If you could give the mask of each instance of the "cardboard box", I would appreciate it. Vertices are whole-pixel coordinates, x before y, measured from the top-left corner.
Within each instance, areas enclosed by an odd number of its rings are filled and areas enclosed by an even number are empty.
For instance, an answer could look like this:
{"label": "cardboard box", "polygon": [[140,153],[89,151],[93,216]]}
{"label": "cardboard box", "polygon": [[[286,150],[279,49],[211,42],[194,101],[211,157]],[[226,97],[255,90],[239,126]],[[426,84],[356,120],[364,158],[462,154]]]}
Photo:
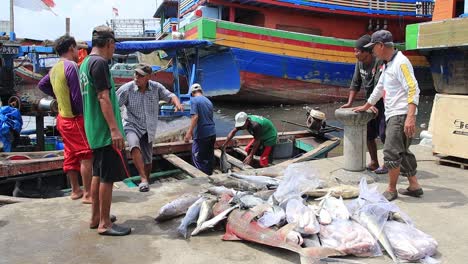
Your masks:
{"label": "cardboard box", "polygon": [[440,154],[458,157],[461,158],[468,159],[468,95],[456,95],[436,94],[431,115],[430,131],[432,134],[433,152]]}

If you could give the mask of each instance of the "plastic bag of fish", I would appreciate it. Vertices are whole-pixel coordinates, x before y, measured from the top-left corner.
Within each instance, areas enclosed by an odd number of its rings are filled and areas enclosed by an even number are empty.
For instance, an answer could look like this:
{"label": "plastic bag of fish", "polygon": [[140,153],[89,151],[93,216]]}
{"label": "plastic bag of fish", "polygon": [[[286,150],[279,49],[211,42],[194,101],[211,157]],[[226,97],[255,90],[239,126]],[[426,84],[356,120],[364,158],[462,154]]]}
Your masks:
{"label": "plastic bag of fish", "polygon": [[416,261],[424,258],[428,256],[433,256],[436,252],[438,244],[434,238],[412,226],[407,224],[394,221],[387,221],[384,227],[384,231],[388,238],[396,256],[400,259],[411,261]]}
{"label": "plastic bag of fish", "polygon": [[345,255],[352,255],[362,257],[368,257],[381,255],[381,252],[377,242],[371,234],[361,225],[354,221],[341,219],[337,219],[328,225],[321,225],[319,236],[324,247],[328,247],[336,249],[340,251]]}

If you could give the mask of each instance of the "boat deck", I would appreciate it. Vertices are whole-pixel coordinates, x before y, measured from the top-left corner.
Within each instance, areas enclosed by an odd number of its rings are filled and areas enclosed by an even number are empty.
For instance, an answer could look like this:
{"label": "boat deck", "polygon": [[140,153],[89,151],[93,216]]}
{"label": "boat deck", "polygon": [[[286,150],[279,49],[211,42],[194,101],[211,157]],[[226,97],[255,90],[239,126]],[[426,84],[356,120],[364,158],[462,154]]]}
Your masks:
{"label": "boat deck", "polygon": [[[184,240],[177,236],[176,227],[180,221],[174,220],[158,225],[153,219],[162,205],[186,192],[199,191],[208,185],[206,178],[195,178],[176,182],[153,185],[148,193],[139,193],[137,188],[128,188],[121,183],[114,190],[112,213],[118,216],[117,222],[134,228],[130,236],[119,238],[98,236],[95,231],[87,228],[90,215],[90,207],[68,198],[59,198],[5,205],[0,208],[0,245],[1,263],[130,263],[220,263],[300,263],[298,255],[284,250],[239,241],[233,242],[220,241],[223,231],[210,232]],[[424,197],[419,199],[402,197],[395,203],[412,218],[418,228],[434,237],[439,242],[439,254],[435,257],[443,263],[465,263],[468,258],[468,252],[452,245],[464,245],[468,239],[467,220],[465,216],[468,209],[468,176],[466,170],[437,165],[430,148],[419,146],[410,147],[418,159],[418,174],[425,192]],[[343,167],[344,161],[341,157],[306,162],[306,164],[320,171],[322,177],[329,180],[332,172]],[[372,264],[391,263],[391,259],[386,256],[374,258],[360,258],[356,260]],[[378,183],[379,189],[383,191],[386,185],[386,175],[383,175]],[[403,177],[400,187],[407,186]],[[275,172],[279,172],[279,168],[269,168]]]}

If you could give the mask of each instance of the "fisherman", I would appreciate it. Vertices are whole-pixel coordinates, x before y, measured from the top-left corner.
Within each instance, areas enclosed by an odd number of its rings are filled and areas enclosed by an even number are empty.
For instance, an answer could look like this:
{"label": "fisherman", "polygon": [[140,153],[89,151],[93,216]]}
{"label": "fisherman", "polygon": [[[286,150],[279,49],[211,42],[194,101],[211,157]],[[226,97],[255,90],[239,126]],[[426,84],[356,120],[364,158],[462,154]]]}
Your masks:
{"label": "fisherman", "polygon": [[83,98],[85,131],[90,147],[93,151],[94,160],[93,165],[93,174],[91,187],[92,197],[92,210],[90,228],[96,229],[100,235],[123,236],[131,233],[131,229],[114,223],[116,217],[111,218],[110,211],[112,199],[113,183],[119,181],[129,176],[123,151],[125,146],[123,137],[124,133],[118,101],[113,80],[108,65],[108,60],[112,59],[115,49],[116,41],[113,30],[106,26],[97,26],[92,33],[92,49],[90,55],[85,58],[80,67],[80,78]]}
{"label": "fisherman", "polygon": [[[364,46],[366,48],[373,48],[373,52],[376,57],[386,62],[383,71],[373,92],[368,99],[366,104],[353,109],[357,112],[366,111],[378,102],[380,98],[384,97],[384,101],[386,118],[386,140],[384,146],[384,161],[385,165],[389,170],[389,183],[387,189],[383,194],[387,200],[391,201],[397,198],[399,193],[405,195],[416,197],[423,195],[423,191],[417,180],[416,174],[417,164],[415,156],[409,149],[410,143],[416,132],[416,117],[420,91],[414,73],[413,68],[408,58],[399,51],[395,50],[392,34],[386,30],[380,30],[372,34],[370,43]],[[409,188],[396,190],[398,178],[400,174],[407,177],[409,182]]]}
{"label": "fisherman", "polygon": [[[374,57],[371,48],[363,48],[372,40],[368,34],[364,35],[356,41],[354,50],[357,61],[353,77],[349,91],[349,95],[348,102],[340,108],[347,108],[351,107],[358,92],[360,91],[361,87],[364,87],[366,91],[366,100],[371,95],[378,81],[382,71],[383,61]],[[384,174],[389,172],[385,166],[380,167],[377,154],[377,147],[376,138],[380,137],[381,141],[385,144],[385,112],[383,99],[380,99],[376,104],[370,108],[372,112],[376,113],[376,117],[368,122],[367,127],[367,147],[372,161],[367,165],[367,169],[378,174]]]}
{"label": "fisherman", "polygon": [[277,130],[271,121],[265,117],[254,115],[248,115],[244,112],[239,112],[235,117],[235,128],[229,133],[225,142],[222,146],[224,150],[228,143],[235,135],[238,131],[246,129],[254,137],[245,148],[248,155],[243,162],[245,164],[251,164],[253,158],[257,151],[261,151],[260,161],[259,162],[261,167],[265,167],[268,166],[269,158],[273,148],[277,142]]}
{"label": "fisherman", "polygon": [[[57,116],[57,128],[64,142],[64,156],[63,169],[69,178],[72,190],[71,199],[75,200],[81,198],[83,203],[90,204],[91,200],[90,185],[91,187],[92,152],[87,141],[85,133],[83,114],[83,102],[81,93],[77,67],[78,55],[77,43],[73,37],[65,35],[55,41],[55,50],[60,57],[59,62],[54,65],[46,76],[41,79],[38,85],[39,89],[48,95],[57,99],[58,107],[59,112]],[[81,172],[83,187],[83,191],[81,190],[78,177]]]}
{"label": "fisherman", "polygon": [[195,166],[200,170],[209,175],[211,175],[213,171],[214,157],[214,146],[216,139],[216,135],[215,124],[213,120],[213,104],[208,98],[203,95],[202,87],[197,82],[190,87],[192,97],[191,100],[191,123],[184,139],[187,143],[193,136],[192,151],[192,159]]}
{"label": "fisherman", "polygon": [[134,76],[134,80],[122,85],[117,91],[118,101],[120,106],[126,108],[126,114],[123,119],[124,125],[124,129],[132,158],[135,165],[141,178],[141,182],[139,185],[139,192],[145,192],[149,191],[149,178],[152,168],[152,143],[155,136],[157,125],[159,109],[159,100],[170,101],[175,107],[175,111],[183,111],[183,107],[180,103],[176,95],[172,93],[161,84],[157,82],[150,80],[153,72],[150,65],[141,63],[136,66]]}

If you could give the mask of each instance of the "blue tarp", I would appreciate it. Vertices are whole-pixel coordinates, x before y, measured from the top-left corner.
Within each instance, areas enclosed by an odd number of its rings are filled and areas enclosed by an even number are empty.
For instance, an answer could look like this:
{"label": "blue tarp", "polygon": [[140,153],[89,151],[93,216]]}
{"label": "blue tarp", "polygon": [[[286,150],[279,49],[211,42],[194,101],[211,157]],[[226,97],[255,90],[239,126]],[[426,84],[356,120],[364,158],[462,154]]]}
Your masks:
{"label": "blue tarp", "polygon": [[0,107],[0,140],[3,144],[3,149],[6,153],[11,151],[11,130],[16,131],[18,134],[21,131],[23,123],[21,115],[18,109],[8,106]]}
{"label": "blue tarp", "polygon": [[[128,41],[120,42],[116,43],[115,53],[120,54],[127,54],[139,51],[143,53],[150,53],[156,50],[162,50],[166,51],[173,50],[188,48],[207,46],[211,45],[211,42],[204,40],[151,40],[149,41]],[[89,40],[87,43],[89,47],[91,47],[91,43]]]}

